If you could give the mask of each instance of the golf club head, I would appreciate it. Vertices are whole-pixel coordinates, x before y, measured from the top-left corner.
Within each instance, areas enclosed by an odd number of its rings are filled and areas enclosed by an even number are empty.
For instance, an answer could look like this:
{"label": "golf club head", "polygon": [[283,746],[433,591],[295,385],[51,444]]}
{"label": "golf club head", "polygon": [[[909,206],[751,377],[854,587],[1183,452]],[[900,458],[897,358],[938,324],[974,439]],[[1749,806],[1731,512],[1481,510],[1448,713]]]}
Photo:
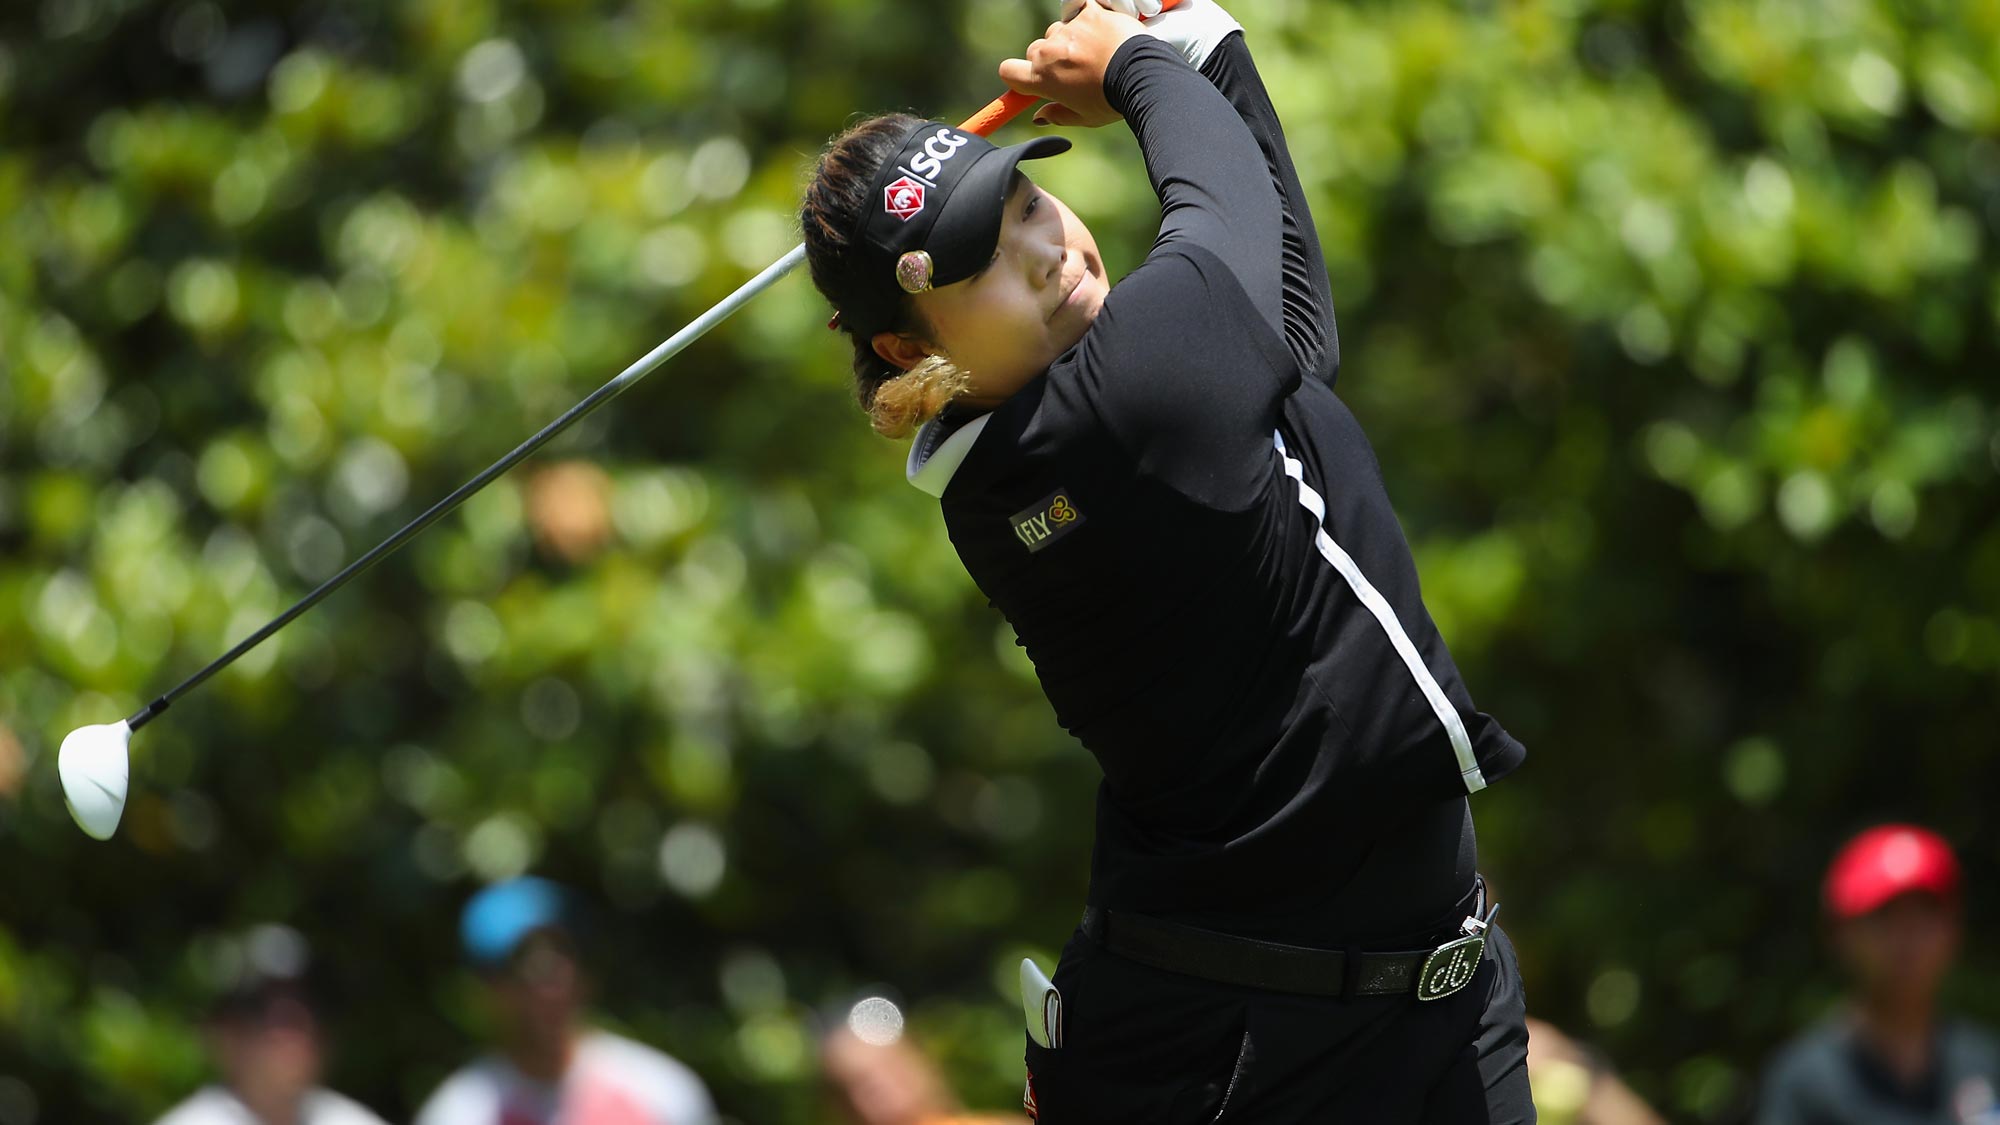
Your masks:
{"label": "golf club head", "polygon": [[59,749],[58,769],[70,814],[85,833],[99,840],[109,840],[119,823],[128,795],[130,726],[124,720],[114,724],[86,726],[69,733]]}

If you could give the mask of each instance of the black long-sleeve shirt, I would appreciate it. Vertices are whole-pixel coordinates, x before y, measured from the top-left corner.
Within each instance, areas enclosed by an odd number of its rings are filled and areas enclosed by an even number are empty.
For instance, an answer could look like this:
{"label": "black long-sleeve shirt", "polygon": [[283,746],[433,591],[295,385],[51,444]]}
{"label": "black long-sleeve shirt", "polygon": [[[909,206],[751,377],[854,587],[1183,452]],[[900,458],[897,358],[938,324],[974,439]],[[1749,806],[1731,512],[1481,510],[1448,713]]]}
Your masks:
{"label": "black long-sleeve shirt", "polygon": [[1097,904],[1316,942],[1358,935],[1369,920],[1328,913],[1373,847],[1421,809],[1447,806],[1517,767],[1525,749],[1473,704],[1420,598],[1417,574],[1367,439],[1331,388],[1340,363],[1330,293],[1315,231],[1276,117],[1240,34],[1231,35],[1197,72],[1157,39],[1136,36],[1118,49],[1106,73],[1105,94],[1137,135],[1163,212],[1159,237],[1144,263],[1113,287],[1084,338],[1000,407],[964,425],[932,424],[911,451],[911,479],[940,497],[949,535],[970,575],[1013,626],[1059,719],[1103,767],[1090,899]]}

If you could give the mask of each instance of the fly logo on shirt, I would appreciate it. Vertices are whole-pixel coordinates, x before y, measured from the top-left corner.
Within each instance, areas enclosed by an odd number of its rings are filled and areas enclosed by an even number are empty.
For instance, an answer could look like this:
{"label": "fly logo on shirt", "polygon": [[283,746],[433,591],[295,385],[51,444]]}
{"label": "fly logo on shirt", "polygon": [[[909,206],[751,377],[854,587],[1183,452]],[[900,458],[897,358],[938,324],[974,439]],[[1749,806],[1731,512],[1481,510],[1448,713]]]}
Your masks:
{"label": "fly logo on shirt", "polygon": [[1037,552],[1053,543],[1083,523],[1084,517],[1064,489],[1059,489],[1034,506],[1013,516],[1010,522],[1015,534],[1030,552]]}

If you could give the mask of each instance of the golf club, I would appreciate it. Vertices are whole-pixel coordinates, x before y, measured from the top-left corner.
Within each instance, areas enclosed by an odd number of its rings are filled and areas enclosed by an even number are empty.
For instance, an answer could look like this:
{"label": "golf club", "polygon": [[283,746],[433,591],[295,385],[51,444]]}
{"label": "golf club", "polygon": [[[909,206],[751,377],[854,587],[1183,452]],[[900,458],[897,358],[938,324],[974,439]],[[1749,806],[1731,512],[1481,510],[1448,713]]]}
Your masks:
{"label": "golf club", "polygon": [[[806,249],[802,243],[511,451],[351,563],[219,657],[121,722],[80,727],[64,738],[58,754],[58,770],[71,814],[86,834],[101,840],[111,837],[122,815],[129,787],[129,744],[131,735],[188,693],[468,499],[494,480],[712,329],[804,261]],[[1038,101],[1034,96],[1008,91],[967,119],[960,129],[983,136],[992,133]],[[1174,8],[1180,0],[1167,0],[1160,9]]]}

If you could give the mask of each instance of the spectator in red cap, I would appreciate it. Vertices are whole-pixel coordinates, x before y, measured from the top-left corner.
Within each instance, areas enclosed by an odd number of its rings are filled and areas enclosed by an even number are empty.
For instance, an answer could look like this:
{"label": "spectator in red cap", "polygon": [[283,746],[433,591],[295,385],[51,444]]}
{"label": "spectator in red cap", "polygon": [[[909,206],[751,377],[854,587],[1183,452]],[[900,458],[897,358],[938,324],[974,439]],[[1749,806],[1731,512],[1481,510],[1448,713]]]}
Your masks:
{"label": "spectator in red cap", "polygon": [[2000,1125],[2000,1043],[1985,1031],[1940,1013],[1937,994],[1957,954],[1962,934],[1960,868],[1951,848],[1935,832],[1909,825],[1884,825],[1861,833],[1843,848],[1829,868],[1823,892],[1835,950],[1855,983],[1851,1000],[1838,1015],[1784,1048],[1766,1073],[1759,1125]]}

